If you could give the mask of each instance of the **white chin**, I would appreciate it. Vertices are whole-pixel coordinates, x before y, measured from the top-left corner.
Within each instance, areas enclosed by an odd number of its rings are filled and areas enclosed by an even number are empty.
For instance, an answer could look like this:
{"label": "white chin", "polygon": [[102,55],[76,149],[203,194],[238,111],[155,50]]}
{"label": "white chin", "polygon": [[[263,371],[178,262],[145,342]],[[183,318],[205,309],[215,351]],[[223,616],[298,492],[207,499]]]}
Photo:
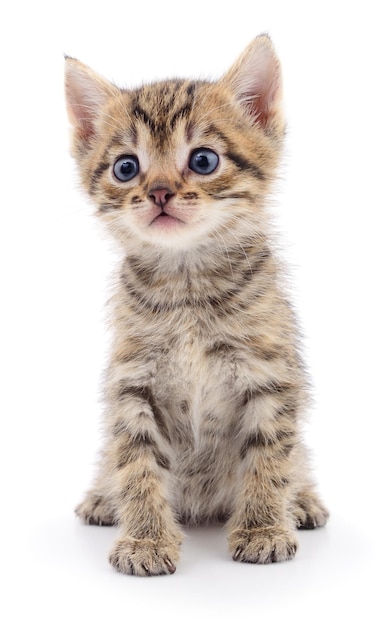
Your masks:
{"label": "white chin", "polygon": [[193,247],[199,243],[200,237],[204,234],[204,228],[197,224],[187,224],[175,218],[168,216],[160,216],[160,218],[155,220],[148,226],[144,228],[136,228],[136,234],[144,241],[153,244],[157,247],[185,250]]}

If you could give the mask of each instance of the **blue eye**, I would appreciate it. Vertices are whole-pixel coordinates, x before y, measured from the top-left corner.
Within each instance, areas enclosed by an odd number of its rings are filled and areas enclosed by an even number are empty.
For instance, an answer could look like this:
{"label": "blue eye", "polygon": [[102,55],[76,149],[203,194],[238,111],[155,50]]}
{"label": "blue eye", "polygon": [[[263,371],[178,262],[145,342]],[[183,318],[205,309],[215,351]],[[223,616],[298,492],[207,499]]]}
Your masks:
{"label": "blue eye", "polygon": [[215,171],[217,167],[219,162],[219,158],[217,154],[210,149],[206,148],[200,148],[193,151],[190,156],[189,165],[190,169],[199,174],[206,175],[210,174]]}
{"label": "blue eye", "polygon": [[139,162],[137,158],[133,156],[121,156],[115,163],[113,169],[114,174],[117,179],[122,182],[126,182],[132,179],[138,174],[139,170]]}

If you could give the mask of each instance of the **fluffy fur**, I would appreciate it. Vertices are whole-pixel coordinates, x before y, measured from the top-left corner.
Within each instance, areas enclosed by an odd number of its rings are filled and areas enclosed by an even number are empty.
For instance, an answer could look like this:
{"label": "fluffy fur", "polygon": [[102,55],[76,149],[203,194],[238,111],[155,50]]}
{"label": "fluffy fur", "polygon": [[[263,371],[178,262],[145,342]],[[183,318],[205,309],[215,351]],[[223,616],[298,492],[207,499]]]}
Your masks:
{"label": "fluffy fur", "polygon": [[[280,158],[284,127],[281,105],[281,77],[279,63],[270,40],[265,36],[257,37],[226,75],[218,82],[169,80],[126,91],[116,87],[76,60],[67,57],[66,84],[68,111],[73,127],[73,154],[78,164],[83,186],[97,206],[98,214],[125,251],[113,303],[113,347],[106,380],[105,443],[96,481],[75,512],[88,524],[119,524],[120,536],[109,557],[116,570],[139,575],[174,573],[182,539],[181,525],[226,520],[230,547],[234,559],[258,564],[292,559],[297,549],[296,528],[314,528],[326,522],[327,512],[315,495],[300,434],[300,425],[307,401],[307,388],[293,315],[282,288],[281,274],[271,243],[266,206]],[[200,148],[214,151],[220,161],[211,173],[193,171],[190,156]],[[114,164],[125,155],[140,167],[135,176],[124,182],[118,180]]]}

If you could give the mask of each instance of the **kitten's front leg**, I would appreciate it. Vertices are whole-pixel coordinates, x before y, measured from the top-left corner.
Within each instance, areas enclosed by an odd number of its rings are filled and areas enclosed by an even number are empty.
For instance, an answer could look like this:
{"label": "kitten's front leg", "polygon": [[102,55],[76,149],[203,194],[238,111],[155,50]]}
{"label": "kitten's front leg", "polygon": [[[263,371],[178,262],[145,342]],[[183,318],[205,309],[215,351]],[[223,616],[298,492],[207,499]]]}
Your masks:
{"label": "kitten's front leg", "polygon": [[[135,388],[124,385],[120,397],[119,407],[114,407],[114,423],[108,449],[108,455],[113,468],[112,495],[117,507],[117,518],[122,533],[110,554],[110,562],[119,572],[144,576],[161,574],[174,573],[179,556],[182,534],[175,520],[167,499],[167,492],[170,480],[170,447],[163,433],[163,425],[149,388]],[[161,429],[156,423],[161,420]]]}
{"label": "kitten's front leg", "polygon": [[[289,505],[293,470],[291,457],[293,448],[297,445],[296,427],[292,402],[286,389],[278,386],[258,390],[248,402],[244,419],[244,436],[242,440],[240,452],[240,492],[235,503],[234,511],[229,521],[229,547],[235,560],[253,563],[266,563],[283,561],[293,558],[297,549],[297,541],[295,536],[293,519],[289,512]],[[283,395],[283,406],[278,403]]]}

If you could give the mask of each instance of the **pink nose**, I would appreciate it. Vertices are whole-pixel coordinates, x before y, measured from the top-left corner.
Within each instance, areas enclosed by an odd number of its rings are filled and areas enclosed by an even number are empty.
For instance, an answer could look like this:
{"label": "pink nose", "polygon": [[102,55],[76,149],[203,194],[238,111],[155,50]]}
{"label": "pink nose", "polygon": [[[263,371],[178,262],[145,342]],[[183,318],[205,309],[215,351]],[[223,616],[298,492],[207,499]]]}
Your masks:
{"label": "pink nose", "polygon": [[158,206],[162,207],[167,204],[169,200],[174,194],[169,188],[165,187],[157,187],[152,189],[148,192],[148,196],[153,199],[154,203]]}

